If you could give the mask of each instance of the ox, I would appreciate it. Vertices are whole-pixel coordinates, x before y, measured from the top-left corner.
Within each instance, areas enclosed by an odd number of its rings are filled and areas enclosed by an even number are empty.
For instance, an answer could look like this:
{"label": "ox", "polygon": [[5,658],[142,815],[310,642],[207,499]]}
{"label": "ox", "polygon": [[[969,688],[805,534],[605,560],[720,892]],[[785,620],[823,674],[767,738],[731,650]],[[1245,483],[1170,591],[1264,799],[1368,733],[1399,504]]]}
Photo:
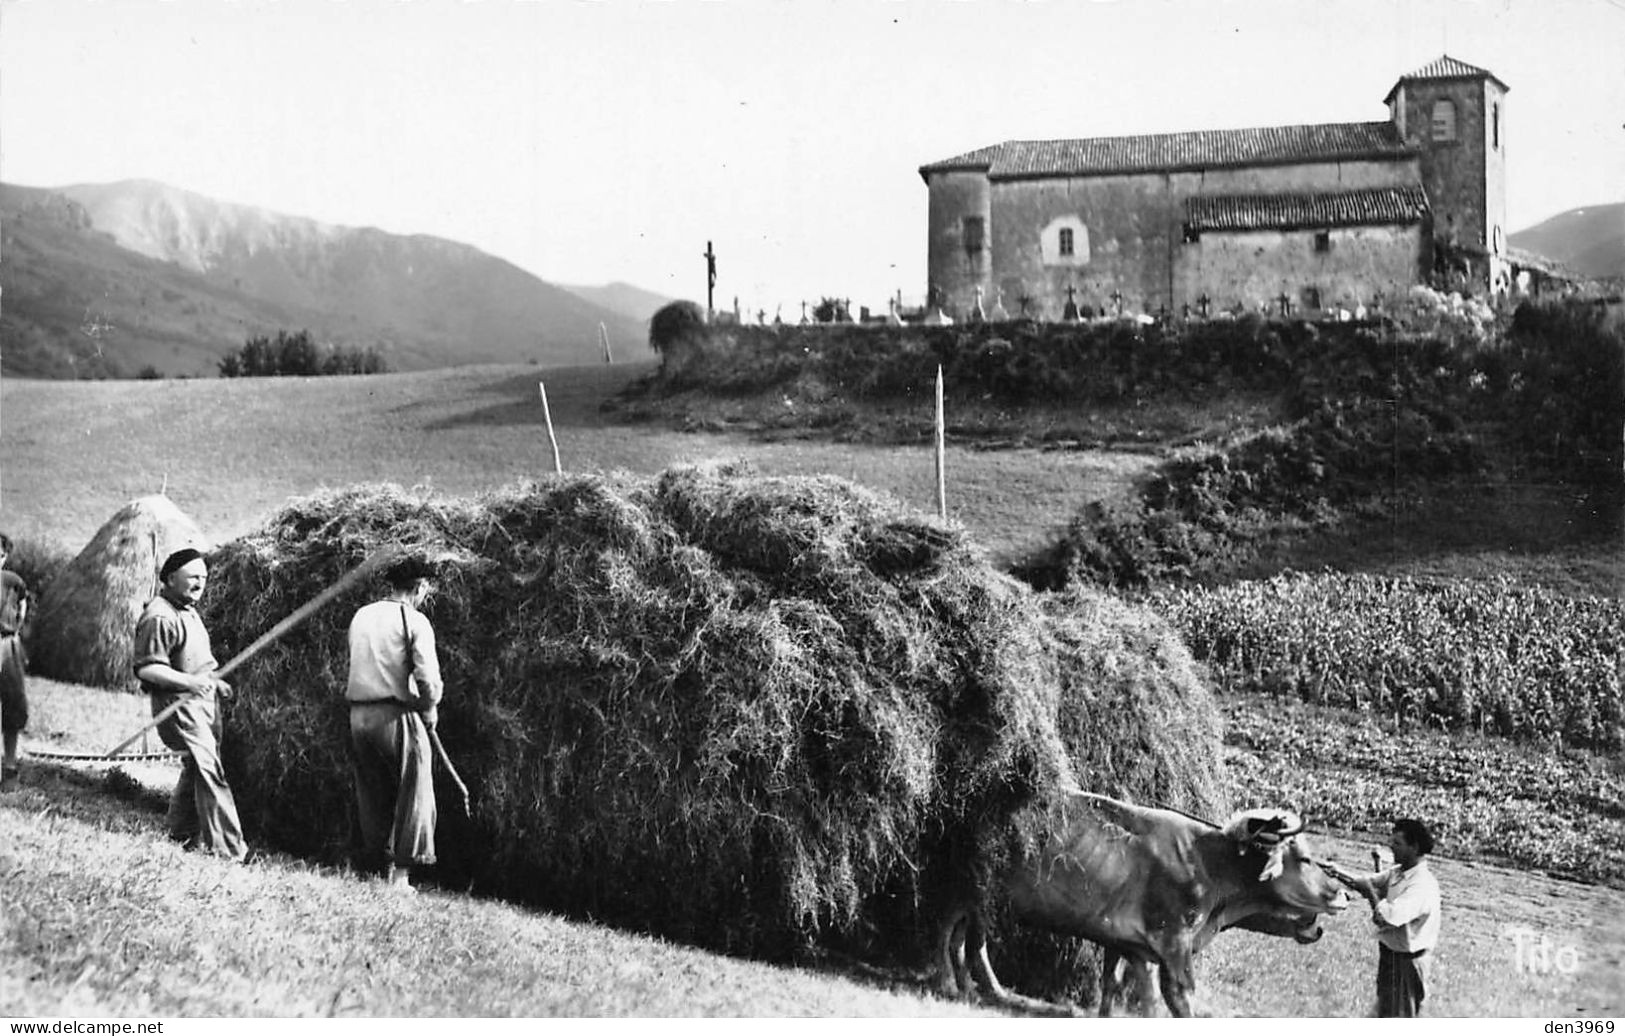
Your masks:
{"label": "ox", "polygon": [[[1258,810],[1239,813],[1224,827],[1172,810],[1149,808],[1075,790],[1067,793],[1037,846],[1013,865],[1002,890],[1016,919],[1095,942],[1103,948],[1100,1013],[1108,1015],[1123,985],[1116,968],[1121,960],[1142,991],[1149,988],[1149,965],[1158,964],[1161,994],[1174,1017],[1189,1017],[1195,956],[1223,929],[1238,926],[1312,942],[1320,937],[1318,915],[1346,909],[1348,896],[1311,858],[1299,820],[1290,814]],[[1008,1006],[1051,1013],[1072,1013],[1067,1009],[1016,995],[1002,988],[987,958],[985,917],[976,909],[964,905],[948,913],[939,931],[943,986],[948,993],[971,993],[973,973],[987,995]]]}

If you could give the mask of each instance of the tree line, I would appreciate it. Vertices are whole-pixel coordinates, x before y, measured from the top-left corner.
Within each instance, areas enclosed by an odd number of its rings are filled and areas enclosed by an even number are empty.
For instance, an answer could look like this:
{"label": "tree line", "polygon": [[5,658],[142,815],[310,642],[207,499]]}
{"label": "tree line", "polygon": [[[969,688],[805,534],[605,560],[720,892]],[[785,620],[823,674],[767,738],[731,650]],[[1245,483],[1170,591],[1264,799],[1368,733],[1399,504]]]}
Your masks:
{"label": "tree line", "polygon": [[294,334],[278,330],[274,339],[265,335],[250,337],[237,351],[222,358],[218,364],[221,376],[229,378],[246,377],[346,375],[386,373],[389,367],[376,347],[342,346],[318,344],[306,329]]}

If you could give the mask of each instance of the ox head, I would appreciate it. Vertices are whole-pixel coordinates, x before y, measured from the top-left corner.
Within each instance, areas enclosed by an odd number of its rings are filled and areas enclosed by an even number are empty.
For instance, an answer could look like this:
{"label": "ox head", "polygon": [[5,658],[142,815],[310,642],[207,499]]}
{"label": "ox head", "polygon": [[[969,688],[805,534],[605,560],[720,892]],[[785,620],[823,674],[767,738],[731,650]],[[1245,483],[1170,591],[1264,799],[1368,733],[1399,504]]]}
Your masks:
{"label": "ox head", "polygon": [[1304,823],[1299,816],[1285,811],[1254,809],[1235,814],[1223,828],[1223,833],[1236,844],[1238,860],[1244,877],[1256,883],[1254,893],[1264,915],[1284,920],[1298,942],[1313,942],[1321,936],[1319,914],[1340,912],[1349,905],[1346,891],[1316,864],[1306,836],[1302,834]]}

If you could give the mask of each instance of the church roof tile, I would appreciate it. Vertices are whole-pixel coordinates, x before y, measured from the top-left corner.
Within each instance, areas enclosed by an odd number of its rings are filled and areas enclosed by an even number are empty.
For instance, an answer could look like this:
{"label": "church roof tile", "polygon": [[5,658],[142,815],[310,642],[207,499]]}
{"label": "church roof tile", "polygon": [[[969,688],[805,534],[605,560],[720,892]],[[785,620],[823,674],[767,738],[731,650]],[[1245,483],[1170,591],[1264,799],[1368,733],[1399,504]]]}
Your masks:
{"label": "church roof tile", "polygon": [[1187,225],[1191,231],[1223,231],[1273,229],[1290,229],[1416,223],[1425,217],[1429,209],[1425,191],[1420,185],[1319,193],[1244,195],[1199,195],[1188,198],[1185,203]]}
{"label": "church roof tile", "polygon": [[1384,104],[1389,103],[1404,83],[1414,81],[1468,79],[1488,79],[1498,84],[1504,92],[1509,90],[1505,83],[1488,71],[1444,54],[1439,58],[1411,72],[1401,76],[1384,100]]}
{"label": "church roof tile", "polygon": [[1390,122],[1335,123],[1060,140],[1008,141],[920,167],[922,179],[935,172],[984,169],[992,180],[1117,174],[1371,158],[1383,159],[1407,156],[1412,153]]}

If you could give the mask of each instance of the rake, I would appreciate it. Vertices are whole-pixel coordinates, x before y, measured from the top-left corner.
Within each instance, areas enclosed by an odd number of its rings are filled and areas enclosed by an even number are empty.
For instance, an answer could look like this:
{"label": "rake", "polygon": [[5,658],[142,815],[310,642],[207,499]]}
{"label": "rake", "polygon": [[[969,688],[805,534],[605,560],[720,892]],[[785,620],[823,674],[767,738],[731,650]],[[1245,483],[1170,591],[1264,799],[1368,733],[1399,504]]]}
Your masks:
{"label": "rake", "polygon": [[[399,551],[390,550],[379,553],[364,561],[326,589],[279,622],[211,674],[221,680],[285,635],[323,607],[377,571],[381,566],[395,559]],[[107,761],[140,761],[177,758],[184,753],[174,752],[120,753],[172,715],[191,697],[183,696],[158,713],[146,724],[106,753],[73,753],[30,750],[30,756],[53,759]]]}

